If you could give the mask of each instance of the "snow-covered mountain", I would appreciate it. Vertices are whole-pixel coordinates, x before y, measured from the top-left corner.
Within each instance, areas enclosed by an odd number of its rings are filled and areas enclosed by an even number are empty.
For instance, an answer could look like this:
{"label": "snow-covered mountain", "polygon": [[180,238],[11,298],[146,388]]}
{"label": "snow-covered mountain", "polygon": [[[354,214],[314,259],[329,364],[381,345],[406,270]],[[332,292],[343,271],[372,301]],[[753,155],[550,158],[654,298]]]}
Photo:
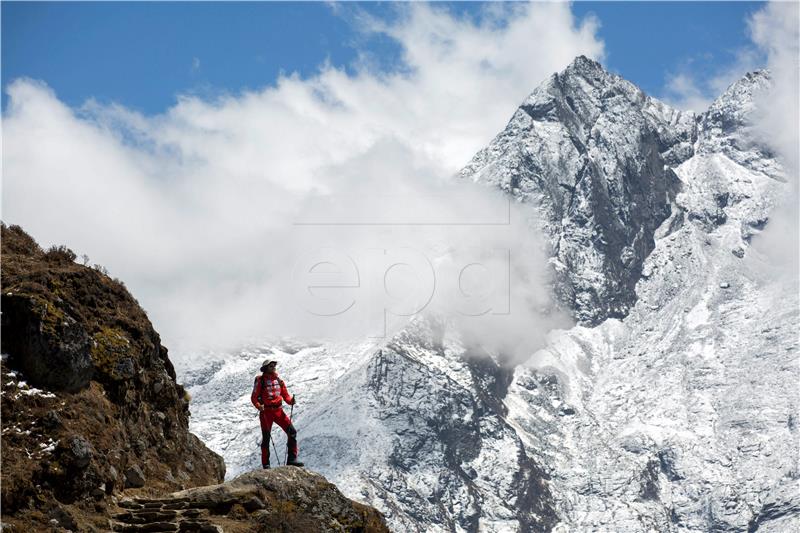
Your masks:
{"label": "snow-covered mountain", "polygon": [[[775,156],[758,143],[749,122],[756,95],[770,84],[767,72],[748,73],[700,115],[674,110],[582,56],[561,73],[552,75],[523,102],[505,129],[461,171],[460,177],[498,187],[539,212],[551,244],[556,296],[580,323],[572,329],[550,333],[547,346],[523,364],[509,369],[501,363],[502,354],[481,353],[463,342],[455,326],[443,317],[417,317],[389,340],[317,345],[271,342],[210,358],[206,364],[178,371],[192,394],[192,430],[225,458],[230,476],[258,466],[260,429],[248,396],[260,362],[269,356],[279,360],[281,374],[300,399],[294,412],[303,459],[352,497],[378,507],[396,531],[800,531],[800,470],[798,466],[798,325],[800,318],[797,280],[778,275],[776,267],[749,244],[768,222],[769,211],[788,187]],[[283,435],[276,430],[276,445],[283,454]]]}

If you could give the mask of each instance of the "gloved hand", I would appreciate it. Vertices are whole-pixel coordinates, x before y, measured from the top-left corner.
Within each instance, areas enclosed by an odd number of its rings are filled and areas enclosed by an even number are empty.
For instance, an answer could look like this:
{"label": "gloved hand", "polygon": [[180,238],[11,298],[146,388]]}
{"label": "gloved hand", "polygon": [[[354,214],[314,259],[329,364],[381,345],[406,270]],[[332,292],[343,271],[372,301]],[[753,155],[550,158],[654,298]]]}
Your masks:
{"label": "gloved hand", "polygon": [[286,402],[290,405],[295,405],[296,401],[296,395],[291,398],[291,402]]}

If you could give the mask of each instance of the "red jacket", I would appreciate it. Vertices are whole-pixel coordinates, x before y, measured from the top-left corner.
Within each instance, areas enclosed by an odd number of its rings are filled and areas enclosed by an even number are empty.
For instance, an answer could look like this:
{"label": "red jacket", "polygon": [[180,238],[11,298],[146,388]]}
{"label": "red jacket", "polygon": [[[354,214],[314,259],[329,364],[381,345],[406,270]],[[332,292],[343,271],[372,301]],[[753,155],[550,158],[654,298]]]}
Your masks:
{"label": "red jacket", "polygon": [[262,405],[270,407],[278,407],[282,404],[282,400],[291,405],[294,401],[293,396],[289,394],[284,382],[278,377],[277,373],[268,374],[264,373],[255,377],[254,387],[251,396],[251,402],[257,409]]}

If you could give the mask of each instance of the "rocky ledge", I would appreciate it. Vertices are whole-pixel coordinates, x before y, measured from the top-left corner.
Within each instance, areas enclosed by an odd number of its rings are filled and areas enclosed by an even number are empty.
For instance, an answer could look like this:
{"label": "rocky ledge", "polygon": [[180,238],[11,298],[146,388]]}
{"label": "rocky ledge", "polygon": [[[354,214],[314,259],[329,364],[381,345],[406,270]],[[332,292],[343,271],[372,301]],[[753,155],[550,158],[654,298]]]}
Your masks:
{"label": "rocky ledge", "polygon": [[349,500],[332,484],[320,475],[301,468],[281,467],[275,469],[248,472],[226,483],[184,490],[162,498],[138,498],[121,500],[118,505],[125,511],[113,515],[112,531],[126,532],[183,531],[243,533],[280,531],[285,532],[336,532],[347,531],[370,532],[389,532],[382,515],[373,508]]}

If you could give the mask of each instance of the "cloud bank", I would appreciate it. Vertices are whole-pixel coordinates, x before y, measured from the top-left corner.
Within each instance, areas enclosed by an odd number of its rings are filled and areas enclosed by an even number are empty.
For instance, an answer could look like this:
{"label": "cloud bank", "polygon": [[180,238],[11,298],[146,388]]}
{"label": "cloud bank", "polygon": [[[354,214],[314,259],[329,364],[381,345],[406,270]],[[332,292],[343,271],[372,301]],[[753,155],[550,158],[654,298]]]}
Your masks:
{"label": "cloud bank", "polygon": [[800,273],[800,156],[800,5],[796,2],[771,2],[749,20],[749,28],[754,44],[767,56],[767,66],[773,78],[773,88],[758,101],[757,127],[765,143],[774,149],[782,160],[789,184],[788,190],[783,202],[774,210],[764,231],[754,239],[753,244],[763,251],[796,282]]}
{"label": "cloud bank", "polygon": [[[372,334],[372,323],[353,314],[337,323],[309,318],[294,292],[297,272],[318,277],[306,295],[334,301],[347,293],[348,259],[297,265],[300,258],[322,248],[342,253],[359,267],[358,282],[366,286],[372,260],[385,272],[379,291],[359,296],[355,311],[389,304],[408,308],[425,301],[426,291],[414,292],[426,279],[423,256],[437,272],[437,311],[450,312],[453,301],[484,301],[486,279],[501,279],[497,264],[508,271],[511,318],[484,321],[500,337],[503,331],[526,330],[527,338],[509,341],[530,350],[557,318],[541,313],[544,263],[527,226],[528,213],[511,208],[492,192],[454,183],[450,177],[505,124],[515,108],[544,77],[565,67],[579,53],[602,60],[603,51],[594,19],[575,21],[567,4],[491,5],[479,20],[458,17],[441,8],[416,4],[399,7],[399,17],[390,23],[355,13],[360,31],[394,40],[402,51],[399,65],[388,72],[372,67],[367,54],[349,70],[324,63],[312,77],[281,76],[272,87],[212,99],[180,95],[176,104],[161,115],[146,116],[120,105],[100,105],[90,100],[77,110],[64,105],[43,81],[20,79],[8,85],[9,105],[3,121],[3,220],[21,225],[44,245],[63,242],[124,280],[141,302],[168,345],[185,354],[201,347],[230,347],[250,339],[289,335]],[[349,225],[395,214],[406,216],[406,225]],[[487,220],[506,214],[512,225],[449,225],[441,222]],[[455,279],[459,297],[447,297]],[[492,299],[491,309],[500,310],[504,301]]]}

